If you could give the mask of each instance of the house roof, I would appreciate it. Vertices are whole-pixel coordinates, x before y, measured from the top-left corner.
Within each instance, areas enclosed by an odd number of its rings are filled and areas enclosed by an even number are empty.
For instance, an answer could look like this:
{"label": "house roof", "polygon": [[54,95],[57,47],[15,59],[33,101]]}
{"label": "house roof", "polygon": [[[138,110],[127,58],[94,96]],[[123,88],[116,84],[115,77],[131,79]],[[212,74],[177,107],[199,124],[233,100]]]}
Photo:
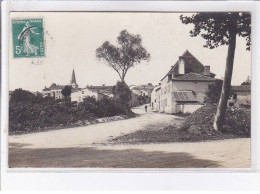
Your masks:
{"label": "house roof", "polygon": [[241,85],[239,86],[232,86],[232,91],[243,92],[250,92],[251,90],[251,85]]}
{"label": "house roof", "polygon": [[[114,86],[87,86],[87,89],[97,91],[95,92],[102,93],[112,93],[113,87]],[[101,90],[103,91],[100,91]]]}
{"label": "house roof", "polygon": [[173,77],[173,81],[214,81],[218,79],[212,78],[212,77],[201,74],[190,72],[192,73],[189,73],[175,77],[174,79]]}
{"label": "house roof", "polygon": [[[184,59],[185,65],[185,71],[188,73],[192,72],[202,74],[204,74],[204,65],[195,57],[187,50],[180,56]],[[175,64],[172,66],[170,70],[161,80],[163,80],[166,76],[174,74],[178,75],[179,73],[178,64],[179,66],[179,60],[177,60]],[[215,75],[214,73],[210,73],[210,75],[214,77]]]}
{"label": "house roof", "polygon": [[173,92],[173,96],[176,102],[198,102],[198,101],[192,91],[175,91],[177,92]]}
{"label": "house roof", "polygon": [[57,90],[63,89],[65,86],[61,85],[58,85],[54,83],[48,88],[44,88],[43,91]]}
{"label": "house roof", "polygon": [[112,91],[113,86],[87,86],[87,88],[92,89],[109,89],[110,90],[111,89]]}

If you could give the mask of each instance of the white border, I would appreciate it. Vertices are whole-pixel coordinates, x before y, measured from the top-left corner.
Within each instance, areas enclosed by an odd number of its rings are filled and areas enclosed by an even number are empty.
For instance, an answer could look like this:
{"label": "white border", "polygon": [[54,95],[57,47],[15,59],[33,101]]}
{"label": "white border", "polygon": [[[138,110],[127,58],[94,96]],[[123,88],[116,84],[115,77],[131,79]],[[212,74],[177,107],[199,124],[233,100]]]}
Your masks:
{"label": "white border", "polygon": [[[20,189],[33,190],[37,189],[46,190],[65,190],[69,189],[78,190],[86,189],[95,190],[99,189],[106,190],[120,190],[125,189],[129,190],[138,189],[154,190],[163,189],[187,190],[230,189],[236,190],[260,188],[259,180],[260,174],[255,172],[260,169],[259,147],[260,141],[258,129],[260,125],[260,120],[256,118],[259,113],[259,108],[260,90],[257,91],[257,85],[260,85],[260,77],[255,76],[260,73],[256,51],[260,49],[260,12],[260,3],[256,2],[210,1],[184,1],[180,2],[164,1],[159,2],[155,1],[128,1],[124,2],[120,1],[97,1],[93,2],[87,1],[67,1],[45,2],[20,1],[15,2],[11,1],[4,1],[2,4],[2,84],[1,103],[1,174],[2,188],[6,190]],[[14,11],[139,11],[184,12],[207,11],[251,11],[252,13],[252,113],[252,168],[247,170],[241,169],[156,169],[149,170],[145,169],[66,169],[7,169],[7,140],[8,136],[7,132],[8,122],[8,68],[9,12]]]}

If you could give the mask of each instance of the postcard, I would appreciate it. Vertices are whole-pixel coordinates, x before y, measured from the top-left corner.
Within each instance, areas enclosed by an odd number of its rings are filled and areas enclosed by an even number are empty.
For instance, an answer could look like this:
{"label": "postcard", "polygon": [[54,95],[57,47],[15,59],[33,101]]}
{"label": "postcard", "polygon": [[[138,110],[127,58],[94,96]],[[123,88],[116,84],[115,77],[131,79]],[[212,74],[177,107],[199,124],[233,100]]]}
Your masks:
{"label": "postcard", "polygon": [[8,164],[9,168],[251,168],[250,140],[251,134],[251,12],[101,12],[10,12],[9,25],[9,95]]}

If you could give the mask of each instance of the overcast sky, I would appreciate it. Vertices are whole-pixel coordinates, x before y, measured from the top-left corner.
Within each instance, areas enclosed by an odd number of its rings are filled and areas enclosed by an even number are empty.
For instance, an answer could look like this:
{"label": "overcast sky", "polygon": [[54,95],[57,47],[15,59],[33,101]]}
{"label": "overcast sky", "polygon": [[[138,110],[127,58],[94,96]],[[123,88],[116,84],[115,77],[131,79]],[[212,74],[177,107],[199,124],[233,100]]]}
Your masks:
{"label": "overcast sky", "polygon": [[[151,60],[148,62],[143,62],[128,71],[125,81],[130,85],[134,85],[150,83],[158,84],[171,67],[187,49],[203,64],[211,66],[211,72],[215,73],[221,79],[224,75],[227,46],[222,46],[216,49],[211,50],[203,47],[205,40],[200,37],[190,37],[189,32],[193,26],[182,24],[179,18],[180,13],[106,13],[83,12],[79,13],[57,12],[56,13],[46,12],[30,13],[22,12],[11,13],[11,18],[44,18],[44,32],[46,57],[42,58],[25,58],[13,59],[12,50],[12,40],[10,40],[9,71],[9,89],[13,90],[17,88],[21,88],[32,91],[41,91],[45,86],[49,86],[53,83],[65,85],[69,83],[74,65],[77,82],[81,88],[87,85],[114,85],[119,78],[116,72],[104,64],[98,62],[95,56],[95,50],[105,41],[109,41],[116,45],[116,39],[120,32],[125,29],[129,32],[135,34],[141,34],[143,41],[143,45],[151,55]],[[246,51],[245,40],[238,37],[235,57],[232,84],[238,85],[245,81],[248,75],[251,75],[251,52]]]}

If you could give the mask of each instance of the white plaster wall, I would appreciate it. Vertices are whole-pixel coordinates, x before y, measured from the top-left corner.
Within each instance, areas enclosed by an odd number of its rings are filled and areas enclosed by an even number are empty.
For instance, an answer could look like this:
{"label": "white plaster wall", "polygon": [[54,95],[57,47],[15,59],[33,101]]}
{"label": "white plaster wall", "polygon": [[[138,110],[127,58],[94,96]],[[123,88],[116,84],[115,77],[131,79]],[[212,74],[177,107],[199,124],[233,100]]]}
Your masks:
{"label": "white plaster wall", "polygon": [[[97,100],[98,98],[98,94],[87,89],[85,89],[71,93],[71,99],[72,103],[74,101],[78,102],[82,102],[84,100],[82,99],[88,96],[94,96]],[[85,93],[82,93],[83,92]]]}
{"label": "white plaster wall", "polygon": [[51,94],[50,92],[52,98],[53,97],[55,96],[56,101],[58,99],[63,99],[63,96],[61,92],[63,90],[61,89],[57,90],[51,90]]}
{"label": "white plaster wall", "polygon": [[185,90],[194,91],[197,97],[197,100],[201,103],[203,103],[206,95],[205,95],[208,89],[208,87],[210,84],[214,84],[214,82],[200,82],[182,81],[173,81],[172,84],[172,91],[178,91]]}
{"label": "white plaster wall", "polygon": [[204,105],[196,104],[185,104],[184,107],[183,113],[191,113],[195,112],[195,111],[203,106]]}

